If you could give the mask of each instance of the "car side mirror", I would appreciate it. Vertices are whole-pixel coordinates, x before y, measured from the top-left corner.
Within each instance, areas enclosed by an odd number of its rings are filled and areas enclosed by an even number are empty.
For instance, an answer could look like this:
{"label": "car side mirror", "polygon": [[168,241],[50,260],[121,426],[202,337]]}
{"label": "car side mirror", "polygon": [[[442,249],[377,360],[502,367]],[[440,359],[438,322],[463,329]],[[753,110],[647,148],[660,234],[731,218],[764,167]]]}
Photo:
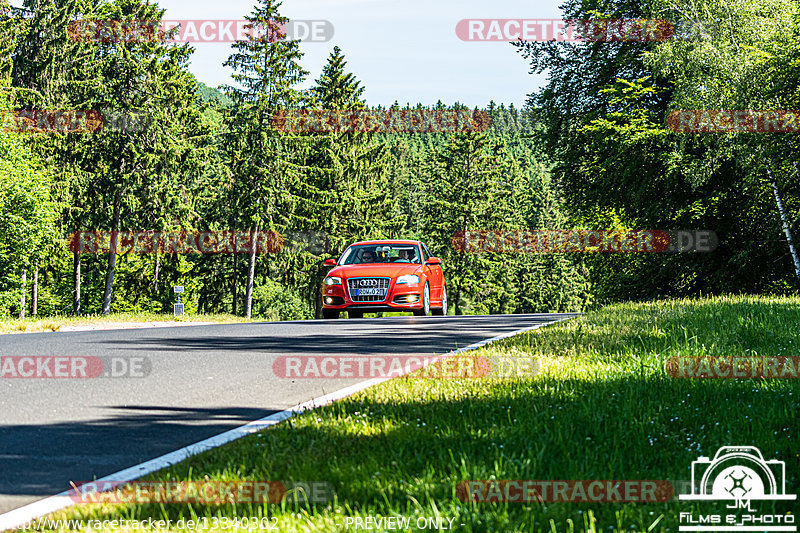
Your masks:
{"label": "car side mirror", "polygon": [[332,266],[330,267],[336,266],[337,263],[335,259],[333,259],[329,258],[324,261],[324,266]]}
{"label": "car side mirror", "polygon": [[430,257],[426,263],[428,265],[439,265],[441,264],[441,260],[437,257],[432,257],[434,256]]}

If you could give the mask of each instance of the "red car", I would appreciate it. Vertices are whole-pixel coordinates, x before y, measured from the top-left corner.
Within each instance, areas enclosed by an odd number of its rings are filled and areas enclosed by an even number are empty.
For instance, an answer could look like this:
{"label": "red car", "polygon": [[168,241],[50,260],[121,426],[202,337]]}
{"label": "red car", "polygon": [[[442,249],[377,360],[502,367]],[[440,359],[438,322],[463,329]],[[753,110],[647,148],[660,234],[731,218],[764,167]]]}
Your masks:
{"label": "red car", "polygon": [[433,256],[422,242],[406,240],[382,240],[358,242],[348,247],[338,260],[328,259],[323,263],[327,266],[333,266],[324,281],[323,290],[323,318],[338,318],[341,311],[347,311],[350,318],[362,318],[365,312],[392,311],[410,311],[419,316],[425,316],[430,314],[443,315],[447,314],[447,296],[446,285],[439,258]]}

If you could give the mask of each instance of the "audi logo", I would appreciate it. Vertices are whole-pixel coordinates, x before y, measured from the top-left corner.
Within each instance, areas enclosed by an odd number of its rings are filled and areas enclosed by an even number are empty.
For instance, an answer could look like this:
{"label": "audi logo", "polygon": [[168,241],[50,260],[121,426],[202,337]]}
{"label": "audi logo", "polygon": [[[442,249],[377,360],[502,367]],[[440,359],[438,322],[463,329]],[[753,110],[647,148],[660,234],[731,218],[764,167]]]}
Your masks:
{"label": "audi logo", "polygon": [[378,280],[372,279],[362,279],[364,280],[360,280],[359,285],[362,287],[376,287],[378,284]]}

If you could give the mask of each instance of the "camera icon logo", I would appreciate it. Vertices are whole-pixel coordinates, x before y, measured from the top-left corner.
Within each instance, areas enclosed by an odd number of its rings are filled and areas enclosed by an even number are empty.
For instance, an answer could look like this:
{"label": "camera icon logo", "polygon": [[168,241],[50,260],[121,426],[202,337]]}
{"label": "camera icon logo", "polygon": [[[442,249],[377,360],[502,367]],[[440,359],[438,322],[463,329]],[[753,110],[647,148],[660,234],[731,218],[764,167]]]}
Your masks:
{"label": "camera icon logo", "polygon": [[691,464],[691,494],[680,494],[679,500],[795,500],[797,495],[785,493],[785,462],[777,460],[765,460],[759,449],[751,446],[734,447],[730,445],[719,448],[713,459],[701,456]]}

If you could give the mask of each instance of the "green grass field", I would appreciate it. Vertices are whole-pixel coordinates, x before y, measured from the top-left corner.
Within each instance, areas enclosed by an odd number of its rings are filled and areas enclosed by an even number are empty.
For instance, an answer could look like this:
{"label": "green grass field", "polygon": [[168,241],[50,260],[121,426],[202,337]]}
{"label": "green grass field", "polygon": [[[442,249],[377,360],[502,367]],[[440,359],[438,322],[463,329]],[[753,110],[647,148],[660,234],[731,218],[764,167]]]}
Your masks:
{"label": "green grass field", "polygon": [[[611,306],[576,319],[510,338],[480,350],[481,355],[496,357],[524,352],[541,361],[541,374],[521,379],[393,379],[351,397],[150,475],[149,480],[273,480],[322,481],[332,484],[336,496],[328,503],[308,503],[290,498],[281,504],[200,506],[187,504],[81,505],[52,517],[77,519],[196,519],[206,517],[224,530],[225,521],[241,517],[273,517],[279,531],[345,531],[346,517],[393,516],[443,518],[457,531],[625,532],[678,531],[678,513],[719,509],[713,505],[674,500],[660,503],[465,503],[456,498],[456,487],[462,480],[653,480],[688,481],[690,464],[701,455],[712,456],[720,446],[757,446],[767,458],[786,462],[787,492],[800,493],[800,384],[797,380],[671,379],[664,371],[664,361],[673,356],[800,356],[800,298],[726,297]],[[798,512],[798,501],[757,504],[760,512]]]}

